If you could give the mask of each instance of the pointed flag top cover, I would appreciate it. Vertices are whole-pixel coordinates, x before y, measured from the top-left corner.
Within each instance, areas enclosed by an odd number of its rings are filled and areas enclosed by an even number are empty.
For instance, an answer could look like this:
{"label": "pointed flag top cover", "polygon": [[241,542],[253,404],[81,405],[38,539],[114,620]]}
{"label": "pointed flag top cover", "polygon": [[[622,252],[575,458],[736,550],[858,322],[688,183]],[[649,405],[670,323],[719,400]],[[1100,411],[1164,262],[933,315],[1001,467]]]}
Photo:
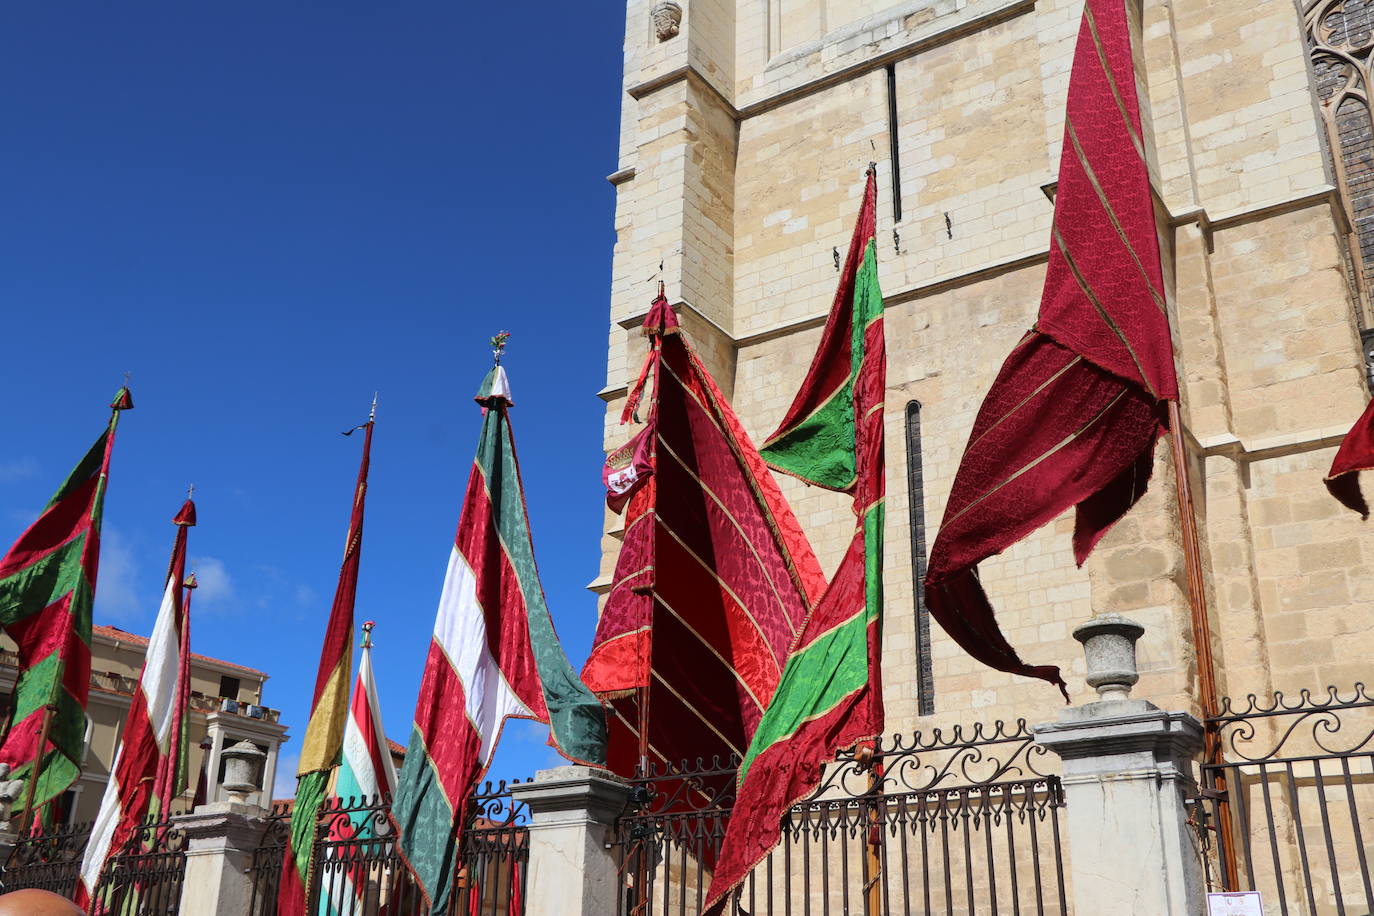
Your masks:
{"label": "pointed flag top cover", "polygon": [[675,334],[680,331],[680,322],[677,315],[668,302],[663,291],[663,286],[660,282],[660,290],[644,320],[641,331],[646,336],[663,336]]}
{"label": "pointed flag top cover", "polygon": [[196,525],[196,508],[194,502],[188,498],[183,505],[173,520],[173,524],[188,527]]}
{"label": "pointed flag top cover", "polygon": [[508,377],[504,367],[498,364],[491,369],[485,377],[474,400],[484,407],[510,407],[514,406]]}
{"label": "pointed flag top cover", "polygon": [[117,392],[110,405],[111,409],[116,410],[122,410],[133,409],[134,405],[130,389],[126,386],[120,388]]}

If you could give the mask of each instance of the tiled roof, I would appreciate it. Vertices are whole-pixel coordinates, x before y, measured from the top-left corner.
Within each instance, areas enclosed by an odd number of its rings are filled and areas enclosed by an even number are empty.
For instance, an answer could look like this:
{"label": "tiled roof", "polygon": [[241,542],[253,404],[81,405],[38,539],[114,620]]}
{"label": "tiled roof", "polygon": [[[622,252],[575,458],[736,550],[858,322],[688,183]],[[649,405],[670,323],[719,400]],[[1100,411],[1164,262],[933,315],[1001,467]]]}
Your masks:
{"label": "tiled roof", "polygon": [[[98,625],[92,628],[93,635],[103,636],[108,638],[135,645],[146,647],[149,641],[148,637],[142,636],[125,631],[117,627]],[[246,672],[263,678],[267,677],[266,673],[256,669],[219,659],[193,653],[192,658],[199,661],[210,662]]]}

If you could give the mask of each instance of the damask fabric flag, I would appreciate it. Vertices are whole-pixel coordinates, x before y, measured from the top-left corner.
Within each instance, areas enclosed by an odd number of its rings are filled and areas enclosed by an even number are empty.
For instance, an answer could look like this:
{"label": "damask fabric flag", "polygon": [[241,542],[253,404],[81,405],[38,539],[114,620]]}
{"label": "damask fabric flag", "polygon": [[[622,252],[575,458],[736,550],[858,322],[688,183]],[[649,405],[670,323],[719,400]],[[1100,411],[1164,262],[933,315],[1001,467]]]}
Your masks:
{"label": "damask fabric flag", "polygon": [[196,509],[189,498],[172,521],[177,530],[162,602],[146,652],[138,688],[133,697],[112,768],[83,857],[75,900],[84,909],[98,913],[105,908],[96,897],[99,879],[108,859],[133,838],[138,826],[148,814],[155,780],[163,761],[177,751],[172,745],[172,730],[179,700],[180,638],[178,623],[183,613],[183,592],[188,528],[196,524]]}
{"label": "damask fabric flag", "polygon": [[[359,807],[393,796],[397,779],[383,728],[372,665],[370,633],[374,625],[369,620],[363,627],[365,635],[343,743],[342,761],[336,772],[331,795],[347,807]],[[366,862],[340,862],[325,864],[317,916],[348,916],[363,913],[368,879],[376,873]],[[334,817],[330,824],[330,839],[337,842],[367,840],[375,835],[374,811],[351,811],[347,817]]]}
{"label": "damask fabric flag", "polygon": [[484,407],[483,425],[447,569],[416,708],[414,724],[391,813],[401,833],[401,849],[433,913],[446,911],[451,899],[459,834],[466,821],[468,794],[485,773],[506,717],[530,718],[550,725],[552,744],[570,761],[599,766],[605,761],[605,711],[570,666],[555,632],[538,575],[508,411],[512,404],[506,372],[498,365],[487,376],[475,400]]}
{"label": "damask fabric flag", "polygon": [[876,264],[876,175],[871,166],[848,254],[819,348],[800,390],[781,425],[761,451],[769,463],[812,484],[852,494],[855,522],[849,548],[787,659],[780,682],[739,766],[737,797],[707,895],[707,912],[723,912],[728,896],[777,843],[786,810],[817,787],[823,766],[839,751],[880,734],[884,720],[880,672],[884,503],[884,426],[885,351],[883,309]]}
{"label": "damask fabric flag", "polygon": [[1069,84],[1066,120],[1047,274],[1037,323],[1007,358],[977,416],[948,500],[940,532],[932,548],[925,583],[926,604],[947,633],[974,658],[998,670],[1049,680],[1068,695],[1057,667],[1025,664],[1002,634],[975,568],[980,561],[997,554],[1070,508],[1077,508],[1073,548],[1080,566],[1100,538],[1146,492],[1157,437],[1167,431],[1167,401],[1178,397],[1150,184],[1145,158],[1133,60],[1124,4],[1118,0],[1086,0]]}
{"label": "damask fabric flag", "polygon": [[1360,471],[1374,469],[1374,400],[1371,400],[1363,414],[1344,438],[1325,481],[1326,488],[1340,502],[1366,519],[1369,517],[1369,509],[1360,487],[1358,477]]}
{"label": "damask fabric flag", "polygon": [[623,542],[583,679],[615,709],[610,731],[609,766],[620,775],[631,776],[639,763],[641,718],[647,722],[645,756],[658,765],[742,756],[777,685],[788,650],[824,586],[824,577],[808,542],[776,483],[730,406],[683,335],[674,312],[660,292],[643,324],[651,349],[622,417],[634,417],[647,384],[653,383],[645,428],[609,458],[605,478],[611,507],[629,498]]}
{"label": "damask fabric flag", "polygon": [[184,792],[188,785],[189,751],[189,714],[191,690],[190,615],[191,597],[197,585],[194,572],[183,582],[184,590],[177,622],[178,656],[176,689],[168,740],[169,751],[163,755],[159,763],[153,789],[150,813],[169,811],[172,802]]}
{"label": "damask fabric flag", "polygon": [[11,767],[11,778],[30,778],[38,755],[45,708],[54,707],[33,796],[33,804],[40,807],[65,791],[78,776],[84,744],[90,671],[91,612],[97,576],[102,510],[119,411],[134,407],[128,388],[121,388],[114,400],[108,426],[49,502],[42,513],[0,561],[0,625],[18,646],[18,674],[9,729],[0,752],[0,762]]}
{"label": "damask fabric flag", "polygon": [[309,720],[302,744],[296,793],[277,903],[277,916],[302,916],[306,914],[318,812],[326,797],[331,773],[340,761],[348,709],[348,691],[352,662],[353,614],[358,579],[370,453],[374,423],[371,418],[365,426],[365,436],[341,570],[325,634]]}

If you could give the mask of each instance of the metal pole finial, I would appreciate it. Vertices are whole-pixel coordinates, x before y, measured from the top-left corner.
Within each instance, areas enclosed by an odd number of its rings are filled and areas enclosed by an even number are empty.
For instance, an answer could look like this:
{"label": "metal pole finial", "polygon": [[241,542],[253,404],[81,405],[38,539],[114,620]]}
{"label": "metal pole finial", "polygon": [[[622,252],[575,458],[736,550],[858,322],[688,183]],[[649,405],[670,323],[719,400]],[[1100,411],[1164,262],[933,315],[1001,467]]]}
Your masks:
{"label": "metal pole finial", "polygon": [[188,500],[193,498],[193,494],[196,488],[193,483],[188,485],[187,492],[187,496]]}
{"label": "metal pole finial", "polygon": [[369,419],[369,423],[375,422],[378,399],[378,392],[374,390],[374,397],[372,401]]}
{"label": "metal pole finial", "polygon": [[372,645],[371,635],[376,623],[370,620],[364,622],[362,626],[363,636],[362,648],[366,649],[370,649]]}

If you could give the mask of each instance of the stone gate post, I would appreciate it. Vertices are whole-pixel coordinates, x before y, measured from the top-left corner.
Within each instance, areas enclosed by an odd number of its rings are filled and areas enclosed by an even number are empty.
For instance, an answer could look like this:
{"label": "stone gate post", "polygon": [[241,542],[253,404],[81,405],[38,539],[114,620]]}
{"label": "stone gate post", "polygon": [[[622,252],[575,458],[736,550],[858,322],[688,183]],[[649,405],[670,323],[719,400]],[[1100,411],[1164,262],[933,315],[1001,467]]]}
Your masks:
{"label": "stone gate post", "polygon": [[179,910],[180,916],[211,916],[249,913],[253,892],[251,867],[254,853],[265,830],[267,810],[247,802],[249,794],[258,790],[258,776],[265,754],[246,740],[222,752],[227,761],[225,779],[221,787],[229,794],[229,800],[198,806],[192,813],[175,817],[174,822],[187,835],[186,864]]}
{"label": "stone gate post", "polygon": [[512,786],[512,798],[527,804],[530,812],[528,869],[526,885],[526,912],[532,914],[559,914],[563,916],[603,916],[617,912],[616,899],[620,886],[616,857],[610,846],[614,823],[625,807],[633,787],[608,771],[585,766],[562,766],[537,772],[533,781]]}
{"label": "stone gate post", "polygon": [[1062,757],[1070,867],[1075,913],[1147,916],[1195,916],[1205,911],[1204,878],[1184,799],[1195,790],[1190,763],[1203,746],[1202,724],[1189,713],[1164,711],[1144,700],[1129,698],[1130,689],[1139,679],[1135,661],[1135,642],[1145,630],[1139,624],[1115,614],[1099,616],[1075,629],[1073,636],[1085,645],[1089,685],[1097,688],[1101,700],[1066,709],[1056,722],[1035,726],[1035,741]]}

